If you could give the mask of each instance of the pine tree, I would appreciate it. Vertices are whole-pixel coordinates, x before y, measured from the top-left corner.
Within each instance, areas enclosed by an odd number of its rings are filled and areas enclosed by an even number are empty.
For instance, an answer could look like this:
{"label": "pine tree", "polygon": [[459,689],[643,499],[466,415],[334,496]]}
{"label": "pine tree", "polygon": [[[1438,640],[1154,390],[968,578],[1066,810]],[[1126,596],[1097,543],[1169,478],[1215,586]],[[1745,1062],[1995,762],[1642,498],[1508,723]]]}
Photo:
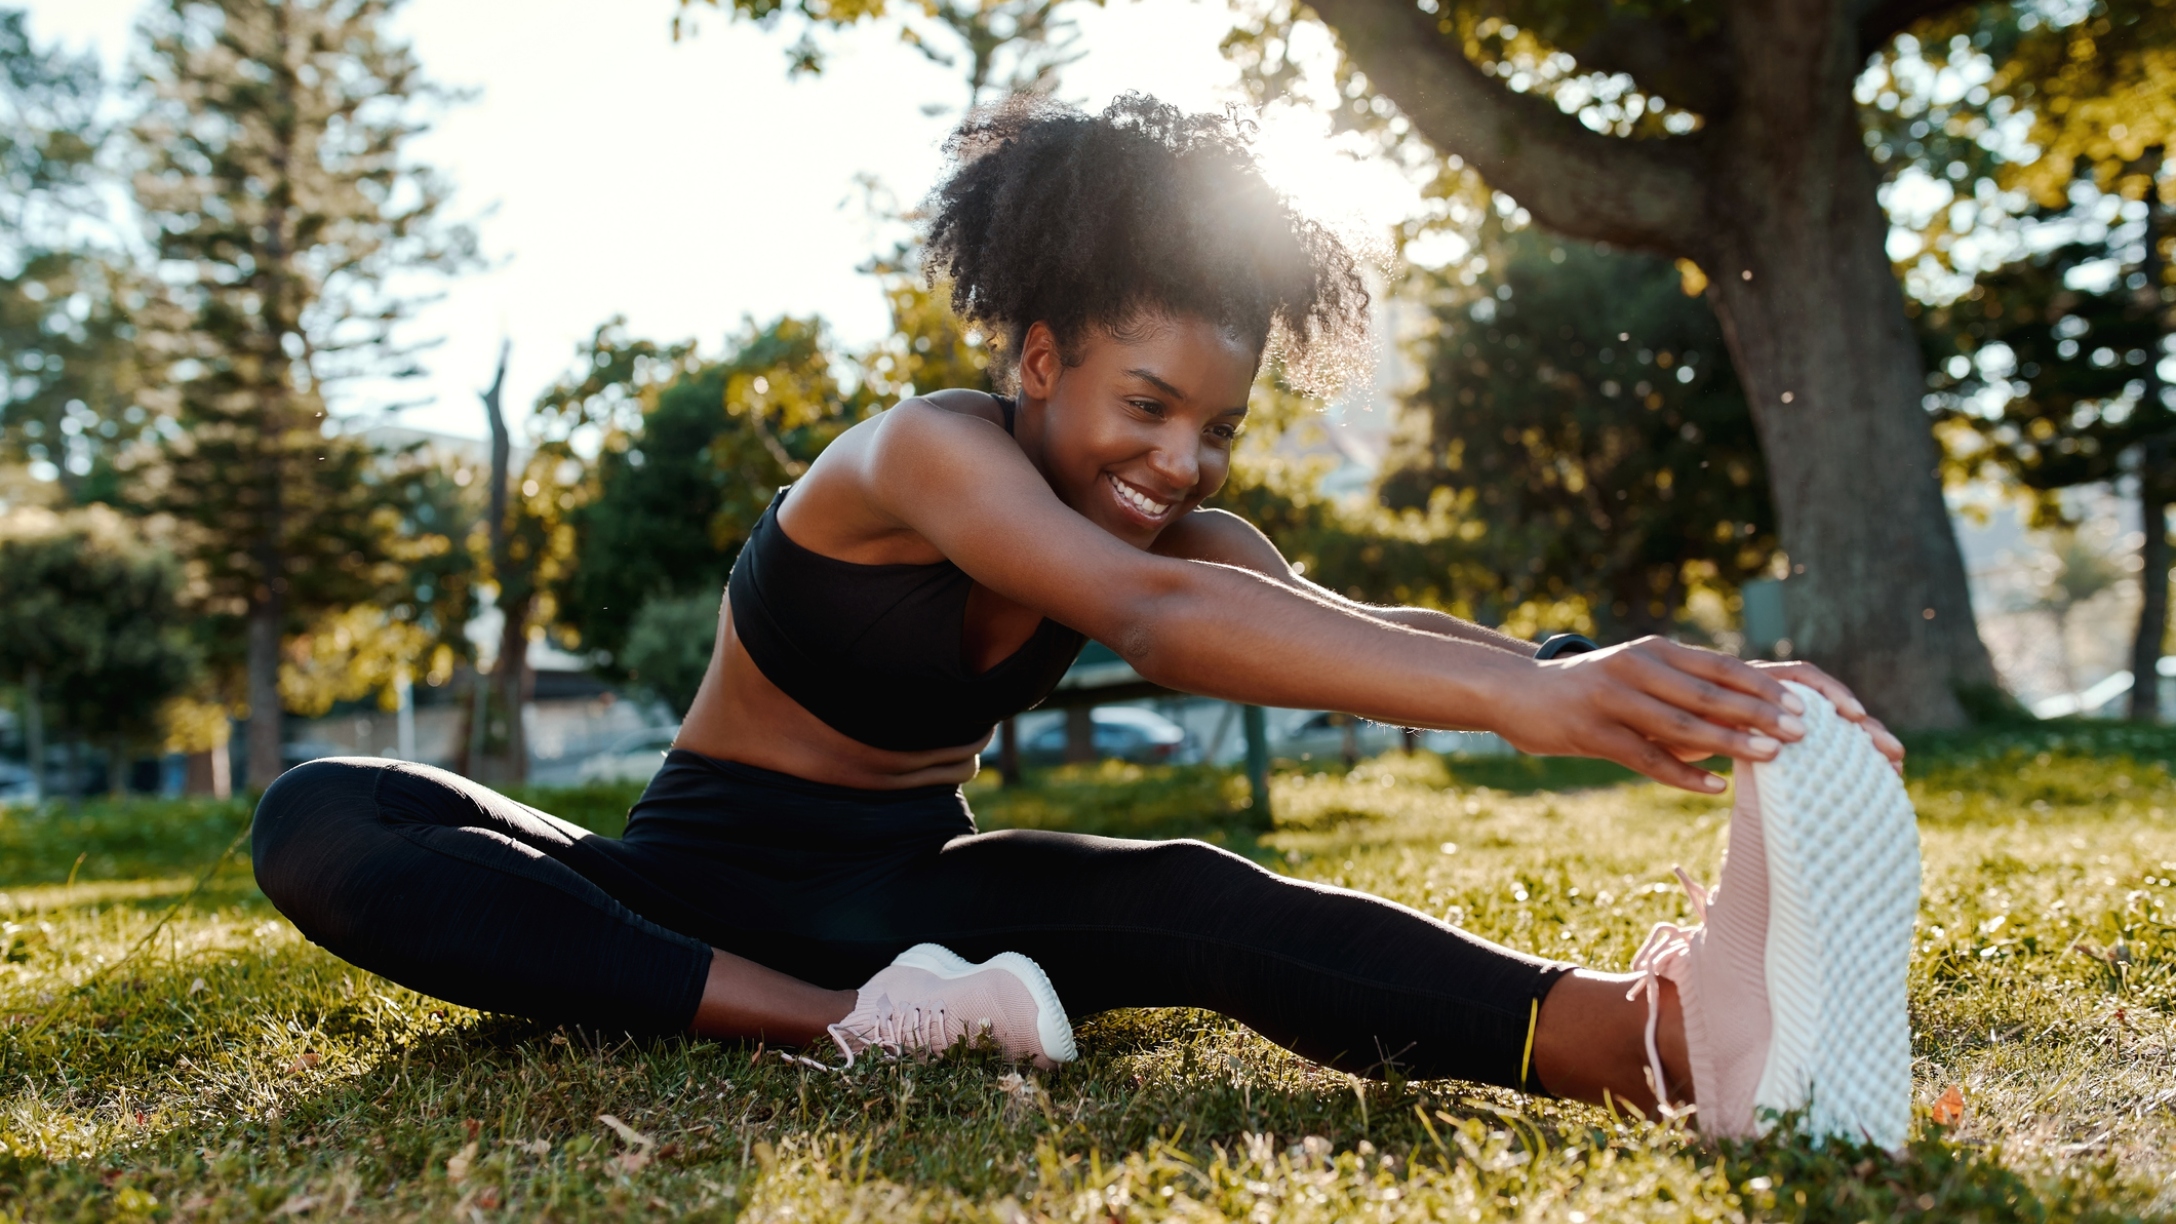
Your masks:
{"label": "pine tree", "polygon": [[0,9],[0,454],[27,463],[36,479],[58,481],[68,501],[112,500],[116,491],[114,459],[153,428],[163,402],[154,389],[152,352],[135,343],[135,317],[146,308],[143,277],[111,232],[104,203],[111,180],[100,162],[113,130],[103,111],[108,96],[96,58],[33,45],[23,12]]}
{"label": "pine tree", "polygon": [[472,257],[473,237],[443,219],[446,186],[403,153],[445,92],[424,79],[410,49],[387,36],[392,0],[169,0],[151,16],[143,89],[154,99],[135,127],[144,165],[135,189],[165,265],[191,271],[174,290],[184,321],[176,330],[180,431],[147,481],[147,500],[190,524],[199,541],[194,555],[225,628],[215,658],[246,675],[248,783],[265,786],[281,771],[280,659],[283,639],[323,612],[368,600],[398,580],[397,531],[405,498],[379,454],[328,426],[327,395],[343,378],[412,376],[415,349],[395,337],[417,303],[396,284],[423,270],[452,271]]}

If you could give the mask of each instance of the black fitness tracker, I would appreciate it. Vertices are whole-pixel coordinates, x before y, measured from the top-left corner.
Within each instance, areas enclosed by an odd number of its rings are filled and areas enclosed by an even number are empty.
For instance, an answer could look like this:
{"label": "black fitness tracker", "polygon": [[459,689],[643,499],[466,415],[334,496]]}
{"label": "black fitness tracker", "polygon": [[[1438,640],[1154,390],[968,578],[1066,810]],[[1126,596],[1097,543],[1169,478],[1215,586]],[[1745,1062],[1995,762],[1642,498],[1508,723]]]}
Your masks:
{"label": "black fitness tracker", "polygon": [[1543,639],[1534,657],[1536,661],[1544,661],[1567,655],[1591,652],[1600,649],[1598,643],[1582,635],[1574,633],[1556,633]]}

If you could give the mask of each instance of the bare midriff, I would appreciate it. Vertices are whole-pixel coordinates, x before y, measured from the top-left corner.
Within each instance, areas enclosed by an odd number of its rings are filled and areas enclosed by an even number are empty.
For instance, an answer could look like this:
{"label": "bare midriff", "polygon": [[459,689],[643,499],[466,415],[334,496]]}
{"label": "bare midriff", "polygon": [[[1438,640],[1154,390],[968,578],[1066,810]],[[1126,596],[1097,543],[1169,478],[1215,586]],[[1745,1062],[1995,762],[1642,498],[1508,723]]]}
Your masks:
{"label": "bare midriff", "polygon": [[975,775],[989,737],[955,747],[913,752],[886,751],[854,740],[826,724],[777,687],[758,668],[737,637],[729,606],[723,608],[711,665],[673,746],[707,756],[747,764],[816,782],[863,789],[899,789],[926,785],[963,783]]}

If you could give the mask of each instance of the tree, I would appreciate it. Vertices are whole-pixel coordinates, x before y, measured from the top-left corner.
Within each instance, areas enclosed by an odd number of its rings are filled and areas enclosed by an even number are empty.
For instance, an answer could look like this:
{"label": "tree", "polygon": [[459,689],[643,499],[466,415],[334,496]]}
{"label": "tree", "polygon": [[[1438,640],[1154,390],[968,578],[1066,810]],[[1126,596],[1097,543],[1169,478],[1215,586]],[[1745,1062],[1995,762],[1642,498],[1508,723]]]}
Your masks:
{"label": "tree", "polygon": [[1422,509],[1447,496],[1461,523],[1451,534],[1471,576],[1486,576],[1477,596],[1500,608],[1574,598],[1591,608],[1595,627],[1615,638],[1672,629],[1693,582],[1729,589],[1770,570],[1777,545],[1761,453],[1719,326],[1704,301],[1684,293],[1682,273],[1667,261],[1552,240],[1529,230],[1508,237],[1490,257],[1491,273],[1466,290],[1449,277],[1433,277],[1435,327],[1416,345],[1426,381],[1409,403],[1427,429],[1386,459],[1380,493],[1390,507]]}
{"label": "tree", "polygon": [[[1899,154],[1930,171],[1921,182],[1928,231],[1912,273],[1928,283],[1938,358],[1965,368],[1930,375],[1954,442],[1976,432],[1960,466],[2005,469],[2039,492],[2127,472],[2136,478],[2142,514],[2140,618],[2133,644],[2133,675],[2152,676],[2168,630],[2168,504],[2176,494],[2165,380],[2160,376],[2176,289],[2169,276],[2168,149],[2176,139],[2176,4],[2168,0],[2095,0],[2070,10],[2011,3],[1958,8],[1898,40],[1897,53],[1921,61],[1918,73],[1884,61],[1861,82],[1861,97],[1870,98],[1868,141],[1878,162]],[[2035,353],[2012,364],[2023,378],[1973,376],[1969,357],[1997,319],[2013,332],[2032,318],[2070,330],[2095,313],[2101,342],[2087,347],[2096,368],[2057,369],[2078,354],[2077,335],[2018,334]],[[2028,255],[2015,273],[1986,265],[1960,267],[1955,254],[1977,247]],[[2063,228],[2102,233],[2067,253],[2047,251],[2034,233]],[[2158,718],[2158,685],[2140,684],[2131,690],[2130,717]],[[2029,400],[2077,405],[2076,419],[2030,406],[1999,408],[2011,391]],[[1960,272],[1981,277],[1965,302],[1937,285]],[[2122,265],[2111,297],[2088,285],[2112,261]],[[2002,362],[2016,351],[1999,338],[1986,351]],[[2019,118],[2030,119],[2023,142],[2009,136]],[[2107,300],[2080,307],[2078,290]],[[2026,197],[2023,215],[2006,197]],[[1983,464],[1989,452],[2016,451]],[[2126,332],[2137,342],[2109,344]],[[2021,422],[2036,434],[2019,439]],[[2054,503],[2041,496],[2042,518]]]}
{"label": "tree", "polygon": [[[1891,721],[1908,726],[1954,725],[1965,718],[1959,692],[1994,687],[1993,665],[1975,630],[1962,565],[1937,481],[1938,454],[1919,403],[1923,370],[1884,246],[1888,225],[1875,191],[1881,178],[1864,145],[1853,86],[1867,57],[1908,26],[1954,6],[1941,0],[1761,0],[1748,8],[1693,0],[1661,6],[1581,5],[1539,0],[1317,0],[1310,12],[1288,3],[1258,14],[1250,45],[1263,51],[1257,81],[1290,81],[1291,27],[1316,15],[1336,34],[1348,62],[1340,108],[1397,125],[1513,197],[1541,226],[1565,235],[1692,260],[1704,271],[1769,462],[1781,536],[1792,559],[1793,636],[1804,654],[1834,668]],[[805,14],[841,26],[889,12],[872,1]],[[775,9],[752,5],[738,11],[764,18]]]}
{"label": "tree", "polygon": [[174,290],[182,315],[173,337],[186,374],[178,380],[180,430],[147,480],[149,501],[190,523],[215,613],[246,632],[227,636],[223,657],[245,659],[250,785],[266,786],[281,770],[281,640],[322,614],[368,600],[399,578],[394,536],[404,499],[372,450],[327,426],[327,395],[342,379],[361,373],[397,377],[415,372],[414,351],[394,334],[416,305],[400,288],[419,272],[452,270],[471,258],[472,236],[441,221],[445,186],[404,151],[426,127],[419,111],[445,95],[424,79],[410,51],[385,33],[393,0],[172,0],[150,18],[144,86],[153,99],[134,129],[145,164],[135,184],[162,262],[190,273]]}
{"label": "tree", "polygon": [[[2166,634],[2170,559],[2166,509],[2176,498],[2176,469],[2169,452],[2176,439],[2176,408],[2159,373],[2171,327],[2159,202],[2149,195],[2121,212],[2137,212],[2136,223],[2125,225],[2120,211],[2113,226],[2073,215],[2048,222],[2049,228],[2086,223],[2106,236],[2101,242],[2067,242],[1979,276],[1970,292],[1947,306],[1919,313],[1935,372],[1930,376],[1954,471],[1961,476],[2000,474],[2038,494],[2034,514],[2040,526],[2062,526],[2063,514],[2055,491],[2130,475],[2136,480],[2141,512],[2141,617],[2134,642],[2133,676],[2153,677]],[[2143,682],[2132,689],[2131,717],[2158,718],[2158,685]]]}
{"label": "tree", "polygon": [[1367,114],[1379,98],[1395,105],[1397,122],[1514,198],[1539,225],[1558,233],[1691,260],[1703,271],[1766,455],[1781,537],[1791,560],[1792,637],[1805,655],[1834,668],[1891,721],[1916,727],[1962,721],[1959,691],[1993,686],[1993,667],[1975,631],[1961,564],[1936,477],[1937,452],[1920,406],[1922,368],[1885,247],[1888,225],[1875,193],[1881,179],[1864,146],[1853,85],[1867,56],[1941,4],[1917,0],[1766,0],[1750,5],[1597,6],[1530,0],[1406,4],[1385,0],[1320,0],[1313,9],[1338,37],[1351,68],[1342,105]]}
{"label": "tree", "polygon": [[[134,523],[104,506],[59,516],[40,511],[19,512],[0,525],[0,675],[24,690],[34,778],[44,775],[42,729],[52,727],[71,745],[71,763],[79,762],[81,745],[92,741],[108,749],[109,787],[118,790],[132,750],[156,739],[164,706],[191,686],[200,661],[181,618],[182,569],[174,555],[142,537]],[[71,769],[71,787],[80,779],[80,767]]]}
{"label": "tree", "polygon": [[152,352],[136,342],[136,315],[155,305],[126,251],[93,238],[106,231],[103,189],[110,185],[101,162],[112,128],[100,109],[108,97],[95,56],[73,57],[32,45],[22,11],[0,9],[0,452],[29,463],[35,476],[59,482],[71,502],[115,499],[115,456],[146,436],[165,409]]}
{"label": "tree", "polygon": [[660,596],[649,599],[634,617],[618,659],[629,679],[670,707],[676,719],[686,717],[708,669],[719,624],[721,598],[717,592],[698,592],[683,596]]}
{"label": "tree", "polygon": [[[562,573],[551,584],[557,598],[554,620],[614,674],[626,674],[619,658],[637,614],[653,598],[718,594],[747,535],[777,489],[795,479],[829,442],[873,408],[873,390],[866,379],[848,393],[818,321],[786,318],[736,337],[723,360],[705,362],[694,356],[692,346],[663,347],[628,340],[615,324],[600,330],[589,351],[588,372],[547,392],[539,407],[547,438],[532,464],[522,512],[540,546],[550,534],[550,517],[565,524],[567,551]],[[567,439],[583,426],[603,432],[603,447],[584,482],[569,478],[582,470]]]}
{"label": "tree", "polygon": [[[771,26],[788,19],[798,28],[788,52],[789,74],[820,73],[825,56],[816,38],[817,31],[837,31],[865,21],[886,18],[896,21],[900,38],[936,64],[961,70],[968,88],[967,106],[981,105],[988,93],[1053,92],[1061,68],[1079,57],[1071,49],[1077,35],[1073,24],[1060,13],[1070,0],[923,0],[912,6],[887,7],[885,0],[850,0],[846,4],[821,0],[701,0],[709,7]],[[693,28],[687,12],[697,0],[682,0],[672,26],[675,39]]]}

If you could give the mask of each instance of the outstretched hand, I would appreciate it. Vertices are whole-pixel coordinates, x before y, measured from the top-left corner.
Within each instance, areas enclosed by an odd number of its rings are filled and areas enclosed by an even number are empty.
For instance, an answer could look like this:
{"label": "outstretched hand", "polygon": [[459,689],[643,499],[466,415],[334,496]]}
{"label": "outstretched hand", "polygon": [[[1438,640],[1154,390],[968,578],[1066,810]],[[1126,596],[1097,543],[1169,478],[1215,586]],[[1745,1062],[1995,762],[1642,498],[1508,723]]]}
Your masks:
{"label": "outstretched hand", "polygon": [[1805,736],[1804,703],[1783,686],[1784,679],[1801,683],[1825,696],[1843,716],[1865,727],[1879,750],[1900,767],[1904,747],[1842,684],[1809,663],[1754,663],[1648,636],[1619,646],[1536,664],[1539,674],[1504,703],[1508,718],[1498,732],[1517,749],[1535,754],[1588,756],[1615,761],[1659,781],[1693,791],[1712,794],[1724,789],[1724,780],[1690,763],[1716,756],[1759,761],[1772,760],[1783,744]]}

